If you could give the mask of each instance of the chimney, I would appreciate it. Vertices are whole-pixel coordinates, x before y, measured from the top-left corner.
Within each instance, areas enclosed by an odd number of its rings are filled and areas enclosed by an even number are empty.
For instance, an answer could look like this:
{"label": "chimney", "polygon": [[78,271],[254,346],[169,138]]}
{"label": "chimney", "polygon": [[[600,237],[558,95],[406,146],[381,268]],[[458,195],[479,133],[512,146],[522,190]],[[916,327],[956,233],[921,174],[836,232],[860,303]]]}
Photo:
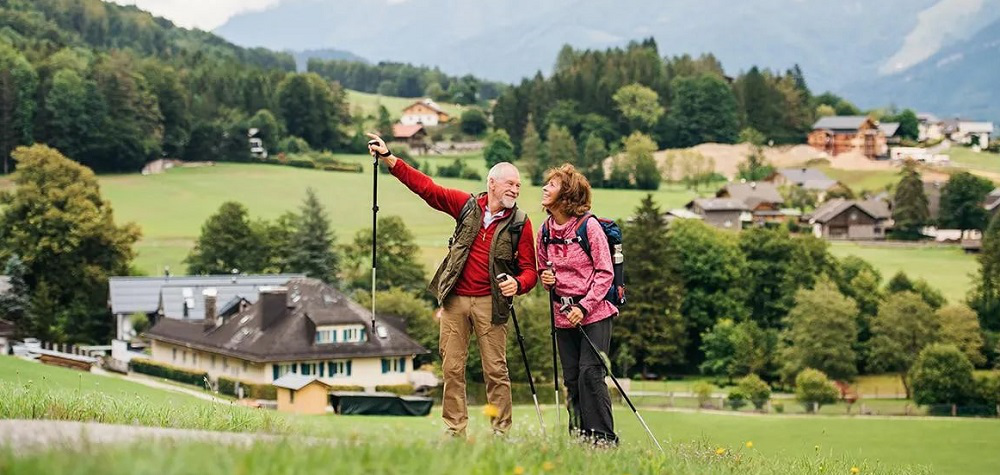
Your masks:
{"label": "chimney", "polygon": [[218,326],[217,317],[217,289],[213,288],[209,288],[202,291],[204,302],[204,327],[206,331],[208,331]]}
{"label": "chimney", "polygon": [[261,318],[261,329],[266,329],[283,319],[287,315],[288,311],[287,299],[288,291],[287,287],[277,286],[272,287],[260,287],[258,312]]}

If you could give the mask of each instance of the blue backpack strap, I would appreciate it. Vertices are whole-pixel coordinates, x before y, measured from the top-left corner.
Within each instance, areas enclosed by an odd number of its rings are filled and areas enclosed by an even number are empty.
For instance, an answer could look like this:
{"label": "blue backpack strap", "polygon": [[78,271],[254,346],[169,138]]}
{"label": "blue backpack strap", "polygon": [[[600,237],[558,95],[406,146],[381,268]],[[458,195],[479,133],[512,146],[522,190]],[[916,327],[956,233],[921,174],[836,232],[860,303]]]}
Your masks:
{"label": "blue backpack strap", "polygon": [[588,212],[582,218],[582,222],[577,226],[576,234],[579,239],[579,243],[587,255],[592,258],[591,249],[587,232],[587,224],[592,216],[594,215]]}

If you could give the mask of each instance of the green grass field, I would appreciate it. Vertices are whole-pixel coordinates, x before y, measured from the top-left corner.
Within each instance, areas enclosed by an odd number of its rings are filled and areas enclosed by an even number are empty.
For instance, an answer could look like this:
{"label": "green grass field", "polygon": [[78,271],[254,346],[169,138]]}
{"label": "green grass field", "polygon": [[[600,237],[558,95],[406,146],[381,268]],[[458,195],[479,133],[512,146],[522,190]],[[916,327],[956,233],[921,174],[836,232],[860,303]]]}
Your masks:
{"label": "green grass field", "polygon": [[[424,98],[408,98],[389,96],[384,96],[376,94],[357,91],[348,89],[346,91],[352,114],[358,107],[366,115],[376,115],[378,106],[383,104],[389,112],[390,116],[393,120],[398,120],[402,114],[403,109]],[[438,102],[437,104],[448,114],[454,118],[458,118],[465,107],[457,104],[445,103]]]}
{"label": "green grass field", "polygon": [[978,264],[973,255],[965,254],[958,246],[940,247],[935,246],[919,247],[906,247],[872,244],[861,244],[845,242],[832,242],[831,253],[838,257],[854,255],[872,263],[881,273],[885,282],[899,271],[903,271],[910,277],[924,278],[935,288],[941,290],[950,303],[962,303],[971,287]]}
{"label": "green grass field", "polygon": [[[134,221],[142,227],[143,237],[137,246],[137,266],[149,274],[161,274],[164,265],[169,265],[175,274],[183,270],[182,262],[199,234],[202,223],[225,201],[232,200],[245,204],[253,218],[274,219],[285,211],[298,209],[307,187],[313,187],[327,210],[340,243],[349,242],[357,231],[371,225],[371,171],[361,174],[327,172],[274,165],[237,164],[223,163],[212,167],[173,169],[158,175],[110,175],[100,177],[102,193],[113,205],[118,222]],[[453,226],[452,218],[430,208],[391,176],[382,174],[379,179],[380,216],[401,215],[423,251],[422,260],[430,268],[441,258]],[[597,214],[617,218],[630,215],[646,192],[627,190],[595,190],[594,209]],[[665,187],[654,193],[655,199],[664,209],[681,206],[692,197],[693,193],[680,187]],[[541,189],[530,185],[523,188],[519,203],[536,224],[544,218],[540,204]],[[442,185],[474,192],[485,189],[483,182],[454,179],[439,179]],[[363,156],[355,156],[354,160],[369,160]]]}
{"label": "green grass field", "polygon": [[994,173],[1000,173],[1000,154],[985,152],[976,153],[970,149],[956,146],[951,148],[948,152],[953,166]]}
{"label": "green grass field", "polygon": [[[518,465],[528,473],[541,473],[547,467],[555,473],[607,472],[620,473],[849,473],[852,466],[864,473],[928,473],[915,465],[942,474],[987,473],[1000,463],[1000,421],[993,419],[823,417],[819,416],[735,415],[690,412],[682,413],[642,409],[644,418],[667,449],[667,458],[656,457],[634,415],[624,407],[615,410],[617,430],[624,440],[621,448],[608,452],[586,450],[561,438],[551,441],[556,409],[548,407],[544,413],[550,436],[542,438],[531,406],[515,407],[515,427],[508,442],[496,443],[488,435],[488,421],[479,407],[470,408],[470,442],[462,443],[442,442],[437,410],[429,417],[293,416],[211,403],[125,381],[22,361],[11,357],[0,357],[0,416],[88,420],[176,427],[202,428],[335,438],[339,450],[294,443],[244,448],[223,447],[209,450],[207,444],[167,444],[150,447],[85,448],[85,458],[64,451],[30,455],[6,455],[0,447],[0,473],[80,473],[233,473],[252,473],[316,471],[339,460],[338,471],[346,473],[513,473]],[[49,409],[30,412],[23,408],[41,399]],[[328,460],[329,453],[353,456]]]}
{"label": "green grass field", "polygon": [[898,171],[892,170],[847,170],[835,168],[828,166],[820,166],[819,169],[832,178],[837,180],[844,184],[857,194],[863,191],[880,191],[886,189],[887,186],[895,184],[899,181]]}

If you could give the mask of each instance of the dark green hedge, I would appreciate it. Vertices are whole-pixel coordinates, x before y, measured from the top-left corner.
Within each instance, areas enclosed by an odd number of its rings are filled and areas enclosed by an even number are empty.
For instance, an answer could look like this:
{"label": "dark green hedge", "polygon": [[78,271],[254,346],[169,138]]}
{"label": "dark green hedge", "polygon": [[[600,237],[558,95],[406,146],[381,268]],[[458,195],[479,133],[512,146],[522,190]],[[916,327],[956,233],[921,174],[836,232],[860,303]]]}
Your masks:
{"label": "dark green hedge", "polygon": [[198,372],[171,366],[143,359],[136,358],[131,360],[129,365],[130,371],[168,379],[184,383],[203,387],[205,380],[208,376],[206,372]]}

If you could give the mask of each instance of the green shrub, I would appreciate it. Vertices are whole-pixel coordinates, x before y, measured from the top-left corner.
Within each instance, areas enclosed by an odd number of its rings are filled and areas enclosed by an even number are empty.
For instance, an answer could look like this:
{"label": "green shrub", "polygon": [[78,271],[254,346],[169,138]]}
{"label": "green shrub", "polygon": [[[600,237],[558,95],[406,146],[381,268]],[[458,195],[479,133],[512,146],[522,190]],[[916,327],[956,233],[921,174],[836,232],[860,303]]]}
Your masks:
{"label": "green shrub", "polygon": [[480,173],[475,170],[471,168],[465,168],[461,174],[461,178],[469,180],[481,181],[482,179]]}
{"label": "green shrub", "polygon": [[835,402],[839,393],[836,388],[828,378],[826,374],[815,369],[807,368],[799,373],[796,378],[796,387],[795,391],[797,400],[805,406],[807,412],[812,413],[824,404],[829,404]]}
{"label": "green shrub", "polygon": [[776,413],[780,413],[778,414],[784,413],[784,404],[780,402],[772,403],[772,407]]}
{"label": "green shrub", "polygon": [[199,372],[154,362],[149,360],[138,358],[133,358],[129,364],[130,371],[157,377],[165,378],[187,384],[195,385],[200,387],[204,385],[205,380],[208,376],[206,372]]}
{"label": "green shrub", "polygon": [[770,398],[771,390],[768,384],[755,374],[751,374],[741,379],[738,383],[738,388],[754,406],[758,410],[762,410]]}
{"label": "green shrub", "polygon": [[745,406],[748,398],[741,388],[735,387],[728,395],[727,402],[732,409],[736,411]]}
{"label": "green shrub", "polygon": [[953,345],[933,344],[921,351],[909,373],[913,395],[914,402],[921,405],[934,404],[964,404],[975,396],[975,384],[973,378],[973,366],[964,353]]}
{"label": "green shrub", "polygon": [[359,164],[338,163],[336,164],[323,164],[319,165],[319,169],[326,171],[340,172],[363,173],[363,166]]}
{"label": "green shrub", "polygon": [[296,158],[298,157],[287,160],[287,165],[294,167],[303,168],[316,168],[316,164],[313,160],[306,158]]}
{"label": "green shrub", "polygon": [[704,381],[699,381],[693,385],[693,389],[698,401],[699,407],[707,407],[711,398],[712,390],[712,385]]}
{"label": "green shrub", "polygon": [[307,142],[301,138],[293,136],[289,136],[281,140],[280,140],[277,147],[279,152],[283,152],[287,154],[292,154],[305,153],[310,151],[310,148]]}
{"label": "green shrub", "polygon": [[251,399],[277,400],[276,387],[269,384],[257,384],[225,377],[218,377],[218,391],[223,394],[238,397],[236,386],[237,381],[243,389],[243,397]]}
{"label": "green shrub", "polygon": [[333,385],[330,387],[330,391],[356,392],[364,392],[364,387],[357,385]]}
{"label": "green shrub", "polygon": [[376,391],[383,392],[387,392],[402,396],[406,396],[414,394],[414,389],[413,385],[409,384],[402,384],[398,385],[380,385],[376,386]]}

